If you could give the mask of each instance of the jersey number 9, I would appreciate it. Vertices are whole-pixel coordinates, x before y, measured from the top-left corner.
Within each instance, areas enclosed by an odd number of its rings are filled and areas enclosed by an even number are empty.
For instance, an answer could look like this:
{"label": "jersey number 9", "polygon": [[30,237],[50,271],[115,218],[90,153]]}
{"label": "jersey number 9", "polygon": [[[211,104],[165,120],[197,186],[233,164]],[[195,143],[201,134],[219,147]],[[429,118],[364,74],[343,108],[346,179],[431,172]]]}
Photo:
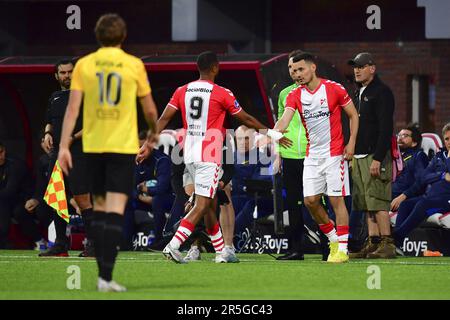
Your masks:
{"label": "jersey number 9", "polygon": [[195,120],[197,120],[201,118],[202,109],[203,105],[203,100],[201,97],[195,96],[196,97],[192,97],[190,103],[190,108],[193,112],[190,113],[191,118]]}

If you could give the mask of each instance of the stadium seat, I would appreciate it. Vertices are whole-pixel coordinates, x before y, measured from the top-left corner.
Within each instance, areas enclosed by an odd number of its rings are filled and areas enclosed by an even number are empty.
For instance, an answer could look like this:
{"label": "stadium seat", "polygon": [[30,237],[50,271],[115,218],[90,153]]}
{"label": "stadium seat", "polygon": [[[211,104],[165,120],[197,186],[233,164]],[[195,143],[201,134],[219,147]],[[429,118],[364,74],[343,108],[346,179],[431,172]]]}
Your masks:
{"label": "stadium seat", "polygon": [[422,136],[422,142],[421,146],[429,158],[430,160],[443,146],[441,139],[438,134],[432,133],[423,133]]}

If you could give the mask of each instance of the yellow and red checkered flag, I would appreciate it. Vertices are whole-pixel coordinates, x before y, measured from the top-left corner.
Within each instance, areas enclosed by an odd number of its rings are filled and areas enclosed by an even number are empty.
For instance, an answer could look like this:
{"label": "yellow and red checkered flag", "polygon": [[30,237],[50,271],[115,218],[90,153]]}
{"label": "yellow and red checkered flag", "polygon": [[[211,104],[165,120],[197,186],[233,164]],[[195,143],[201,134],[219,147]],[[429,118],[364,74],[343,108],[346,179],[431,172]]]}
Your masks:
{"label": "yellow and red checkered flag", "polygon": [[64,182],[63,173],[58,161],[57,160],[53,169],[44,197],[44,199],[48,205],[56,210],[59,216],[67,222],[69,222],[69,216],[66,195]]}

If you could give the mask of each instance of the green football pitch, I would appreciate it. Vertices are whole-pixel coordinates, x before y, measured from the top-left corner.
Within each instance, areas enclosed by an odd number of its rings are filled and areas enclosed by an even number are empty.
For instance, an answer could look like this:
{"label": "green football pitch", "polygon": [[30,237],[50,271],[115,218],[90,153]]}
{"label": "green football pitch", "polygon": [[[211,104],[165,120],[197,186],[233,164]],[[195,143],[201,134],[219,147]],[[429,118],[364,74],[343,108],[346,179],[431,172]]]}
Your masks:
{"label": "green football pitch", "polygon": [[[240,254],[241,263],[236,264],[215,264],[212,260],[214,254],[202,254],[202,260],[180,265],[166,260],[160,253],[140,252],[120,252],[114,273],[115,280],[129,288],[127,293],[99,293],[95,290],[97,267],[94,259],[76,257],[79,252],[71,252],[70,258],[38,258],[36,251],[17,251],[5,250],[0,252],[0,299],[145,299],[176,300],[181,299],[208,300],[253,299],[280,299],[284,300],[297,299],[450,299],[450,258],[443,257],[423,258],[404,257],[393,260],[353,260],[346,264],[335,265],[322,262],[320,255],[307,255],[305,261],[277,261],[268,255],[248,254]],[[80,282],[77,290],[77,278]]]}

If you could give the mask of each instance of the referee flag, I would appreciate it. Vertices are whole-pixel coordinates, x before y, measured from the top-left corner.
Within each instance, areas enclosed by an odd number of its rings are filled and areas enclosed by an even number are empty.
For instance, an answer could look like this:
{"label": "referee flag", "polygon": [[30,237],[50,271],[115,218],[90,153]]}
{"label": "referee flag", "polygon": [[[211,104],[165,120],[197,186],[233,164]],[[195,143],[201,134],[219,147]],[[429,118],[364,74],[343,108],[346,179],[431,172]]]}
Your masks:
{"label": "referee flag", "polygon": [[56,210],[59,216],[67,222],[69,222],[69,216],[66,196],[65,189],[64,180],[62,171],[58,161],[56,161],[44,196],[44,199],[49,206]]}

